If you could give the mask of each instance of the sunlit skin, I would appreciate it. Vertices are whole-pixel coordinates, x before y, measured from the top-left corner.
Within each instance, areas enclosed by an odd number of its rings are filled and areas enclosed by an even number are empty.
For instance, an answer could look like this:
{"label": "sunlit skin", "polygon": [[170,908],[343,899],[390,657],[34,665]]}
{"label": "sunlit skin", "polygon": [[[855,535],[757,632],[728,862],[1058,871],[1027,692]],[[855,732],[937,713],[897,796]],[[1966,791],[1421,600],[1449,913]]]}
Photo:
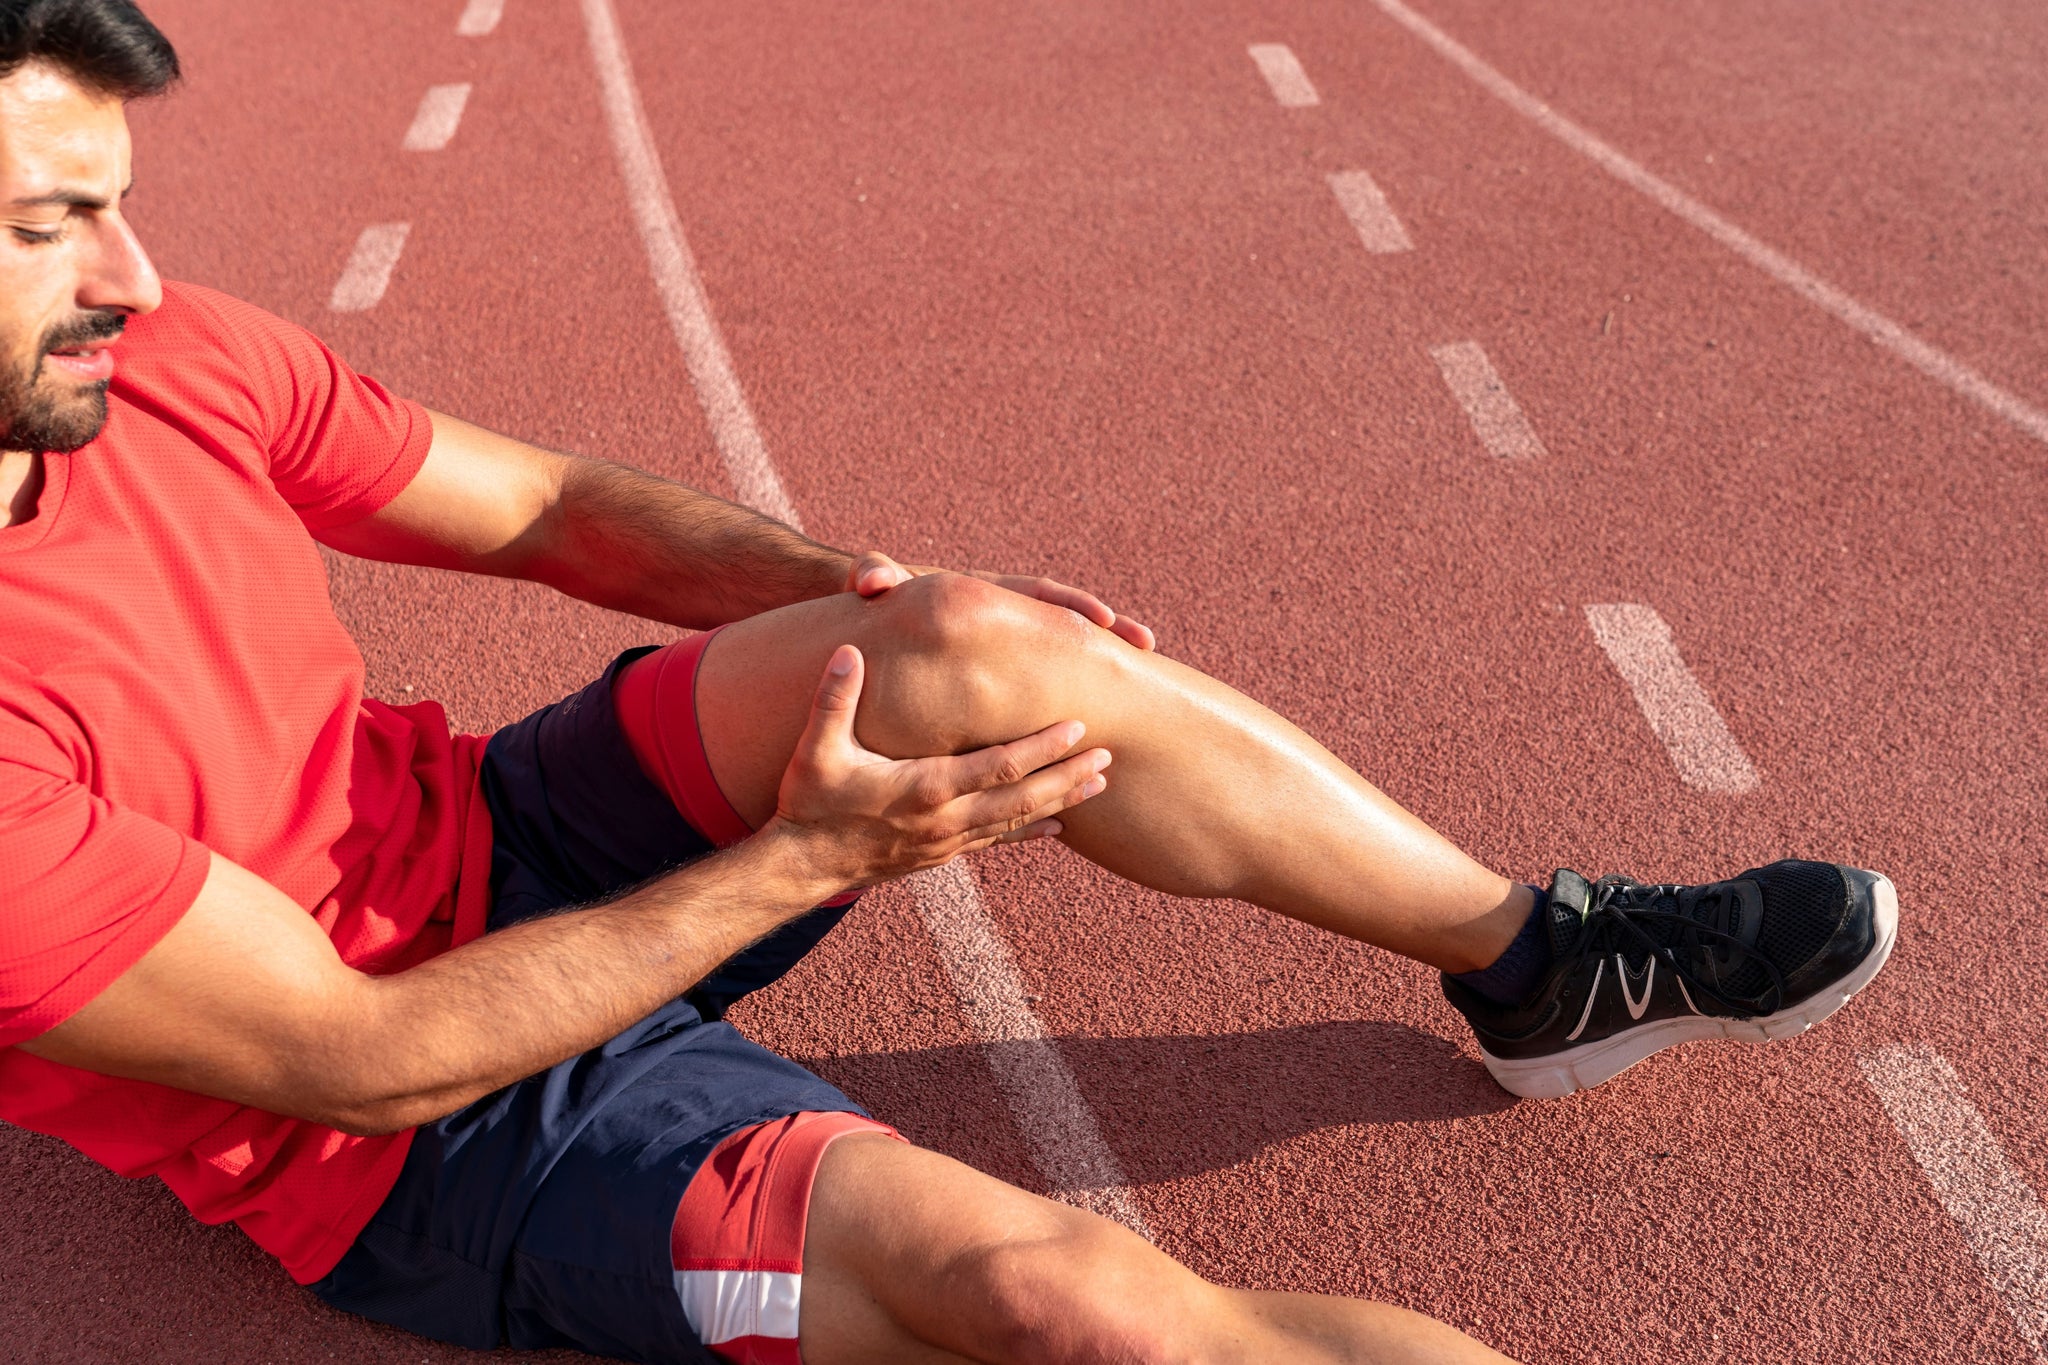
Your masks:
{"label": "sunlit skin", "polygon": [[[1232,896],[1456,971],[1484,965],[1514,936],[1531,895],[1473,862],[1280,717],[1155,651],[1152,632],[1083,591],[1033,576],[943,574],[828,549],[719,499],[629,470],[540,450],[436,413],[432,449],[415,480],[378,514],[320,536],[349,554],[544,582],[597,605],[687,627],[736,622],[706,653],[700,711],[716,779],[759,834],[603,905],[511,926],[387,977],[355,972],[300,906],[218,854],[196,902],[151,951],[67,1021],[19,1047],[51,1061],[192,1090],[364,1134],[402,1131],[606,1041],[751,942],[843,888],[886,880],[993,842],[1052,836],[1133,880],[1185,895]],[[1449,1327],[1388,1305],[1212,1286],[1123,1228],[906,1144],[856,1135],[826,1153],[807,1222],[801,1352],[810,1365],[973,1361],[1476,1362],[1501,1358]],[[88,417],[120,354],[106,338],[51,354],[50,338],[156,309],[162,285],[120,209],[130,181],[130,139],[121,105],[32,66],[0,80],[0,359],[16,382],[0,416]],[[34,517],[43,459],[19,440],[1,442],[0,507],[10,523]]]}
{"label": "sunlit skin", "polygon": [[[31,63],[0,83],[0,363],[12,377],[36,376],[29,394],[61,411],[85,406],[118,365],[117,342],[95,341],[77,354],[42,354],[43,341],[55,331],[108,312],[131,316],[152,312],[163,299],[158,274],[120,207],[131,184],[131,142],[122,101],[87,91],[58,71]],[[42,458],[33,450],[0,448],[0,511],[8,524],[32,518],[43,479]],[[0,408],[0,447],[14,415]]]}

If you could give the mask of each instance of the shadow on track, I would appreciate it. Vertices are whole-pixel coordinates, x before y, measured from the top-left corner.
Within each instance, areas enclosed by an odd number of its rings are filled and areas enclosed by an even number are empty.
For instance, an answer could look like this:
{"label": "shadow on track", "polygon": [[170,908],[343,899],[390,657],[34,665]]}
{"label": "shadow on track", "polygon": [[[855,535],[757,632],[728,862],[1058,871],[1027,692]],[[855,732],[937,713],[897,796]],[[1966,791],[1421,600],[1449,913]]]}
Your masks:
{"label": "shadow on track", "polygon": [[[1152,1183],[1233,1167],[1271,1145],[1334,1126],[1436,1123],[1497,1112],[1515,1103],[1475,1061],[1446,1040],[1394,1021],[1340,1021],[1233,1034],[1116,1038],[1064,1036],[1053,1040],[1101,1122],[1106,1137],[1133,1183]],[[964,1045],[799,1060],[917,1141],[932,1129],[952,1135],[1009,1131],[1015,1124],[986,1083],[989,1067],[982,1045]],[[973,1159],[955,1140],[941,1147]]]}

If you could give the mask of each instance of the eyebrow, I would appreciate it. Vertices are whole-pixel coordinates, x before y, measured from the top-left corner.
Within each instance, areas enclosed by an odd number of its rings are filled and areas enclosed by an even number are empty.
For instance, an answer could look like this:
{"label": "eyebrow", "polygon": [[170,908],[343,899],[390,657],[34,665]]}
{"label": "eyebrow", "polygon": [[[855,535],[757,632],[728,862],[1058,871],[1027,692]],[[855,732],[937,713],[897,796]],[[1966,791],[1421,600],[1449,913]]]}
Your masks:
{"label": "eyebrow", "polygon": [[[109,207],[109,202],[103,197],[76,190],[59,189],[41,195],[18,198],[12,201],[10,206],[20,208],[51,207],[68,207],[92,210],[102,210]],[[135,186],[132,178],[120,196],[125,199]]]}

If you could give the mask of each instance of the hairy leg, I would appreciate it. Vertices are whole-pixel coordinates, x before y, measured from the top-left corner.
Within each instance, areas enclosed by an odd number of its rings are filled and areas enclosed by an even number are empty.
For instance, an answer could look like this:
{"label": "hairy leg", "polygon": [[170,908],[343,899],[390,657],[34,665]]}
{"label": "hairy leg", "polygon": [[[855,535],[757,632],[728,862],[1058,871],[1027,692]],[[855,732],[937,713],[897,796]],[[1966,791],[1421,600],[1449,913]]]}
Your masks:
{"label": "hairy leg", "polygon": [[827,657],[842,642],[858,645],[867,659],[868,680],[856,729],[863,745],[894,758],[967,751],[1074,718],[1087,724],[1086,746],[1106,746],[1114,757],[1107,792],[1062,815],[1063,840],[1086,857],[1132,880],[1182,896],[1234,897],[1454,972],[1484,967],[1500,954],[1526,917],[1531,894],[1474,862],[1291,724],[1223,684],[1158,654],[1137,650],[1073,614],[960,575],[918,577],[874,600],[844,594],[770,612],[728,626],[705,652],[699,681],[698,716],[713,774],[735,808],[753,825],[765,822]]}
{"label": "hairy leg", "polygon": [[1500,1362],[1502,1357],[1441,1323],[1387,1305],[1317,1296],[1228,1290],[1203,1281],[1134,1234],[1092,1214],[1028,1194],[945,1157],[886,1138],[855,1136],[829,1147],[813,1187],[805,1242],[800,1347],[806,1365],[937,1365],[970,1360],[995,1365],[1203,1363]]}

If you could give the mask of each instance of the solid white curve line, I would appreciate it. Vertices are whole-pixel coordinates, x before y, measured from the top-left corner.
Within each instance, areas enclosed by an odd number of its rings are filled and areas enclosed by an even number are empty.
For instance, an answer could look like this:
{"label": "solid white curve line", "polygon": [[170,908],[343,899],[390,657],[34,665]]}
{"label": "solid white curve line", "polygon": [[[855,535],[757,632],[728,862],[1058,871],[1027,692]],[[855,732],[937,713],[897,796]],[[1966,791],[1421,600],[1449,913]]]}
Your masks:
{"label": "solid white curve line", "polygon": [[1667,749],[1683,781],[1699,790],[1736,795],[1756,789],[1759,777],[1716,708],[1678,653],[1670,629],[1659,613],[1645,604],[1586,604],[1584,611],[1595,638],[1629,686],[1652,731]]}
{"label": "solid white curve line", "polygon": [[582,8],[613,144],[658,291],[718,449],[728,469],[738,501],[801,530],[797,512],[773,466],[705,294],[660,163],[610,0],[582,0]]}
{"label": "solid white curve line", "polygon": [[1412,32],[1478,84],[1575,151],[1897,357],[2044,443],[2048,443],[2048,411],[2033,405],[1814,274],[1647,169],[1524,90],[1398,0],[1371,0],[1380,10]]}
{"label": "solid white curve line", "polygon": [[1859,1058],[1859,1065],[1949,1215],[1955,1220],[1990,1284],[2039,1359],[2048,1360],[2048,1210],[2007,1157],[1979,1110],[1971,1103],[1953,1066],[1931,1048],[1898,1046]]}
{"label": "solid white curve line", "polygon": [[1366,171],[1333,173],[1326,178],[1336,197],[1353,224],[1365,248],[1377,255],[1413,250],[1413,244],[1379,188]]}
{"label": "solid white curve line", "polygon": [[458,22],[457,31],[458,36],[473,37],[486,36],[493,32],[502,18],[505,0],[469,0]]}
{"label": "solid white curve line", "polygon": [[1021,976],[982,904],[970,870],[957,861],[910,878],[917,904],[968,1019],[984,1043],[989,1062],[1050,1188],[1057,1197],[1112,1219],[1147,1237],[1152,1237],[1129,1192],[1126,1179],[1072,1073],[1028,1004]]}
{"label": "solid white curve line", "polygon": [[1526,417],[1507,389],[1481,346],[1477,342],[1463,341],[1430,349],[1448,387],[1467,413],[1475,432],[1490,453],[1506,461],[1539,458],[1548,453]]}
{"label": "solid white curve line", "polygon": [[472,87],[467,83],[431,86],[426,92],[402,143],[403,150],[417,152],[438,151],[445,148],[458,130]]}
{"label": "solid white curve line", "polygon": [[1252,44],[1248,50],[1279,104],[1288,108],[1311,107],[1319,104],[1318,94],[1295,55],[1288,46],[1281,44]]}
{"label": "solid white curve line", "polygon": [[[910,879],[916,902],[970,1023],[982,1040],[992,1069],[1051,1189],[1060,1197],[1150,1236],[1094,1117],[1069,1070],[1029,1006],[1021,977],[984,909],[969,870],[957,862]],[[581,0],[614,144],[659,288],[702,404],[743,500],[793,526],[801,524],[773,469],[706,301],[655,152],[610,0]]]}
{"label": "solid white curve line", "polygon": [[401,256],[410,232],[410,223],[370,225],[363,230],[330,296],[329,308],[337,312],[362,312],[374,308],[384,296],[394,269]]}

